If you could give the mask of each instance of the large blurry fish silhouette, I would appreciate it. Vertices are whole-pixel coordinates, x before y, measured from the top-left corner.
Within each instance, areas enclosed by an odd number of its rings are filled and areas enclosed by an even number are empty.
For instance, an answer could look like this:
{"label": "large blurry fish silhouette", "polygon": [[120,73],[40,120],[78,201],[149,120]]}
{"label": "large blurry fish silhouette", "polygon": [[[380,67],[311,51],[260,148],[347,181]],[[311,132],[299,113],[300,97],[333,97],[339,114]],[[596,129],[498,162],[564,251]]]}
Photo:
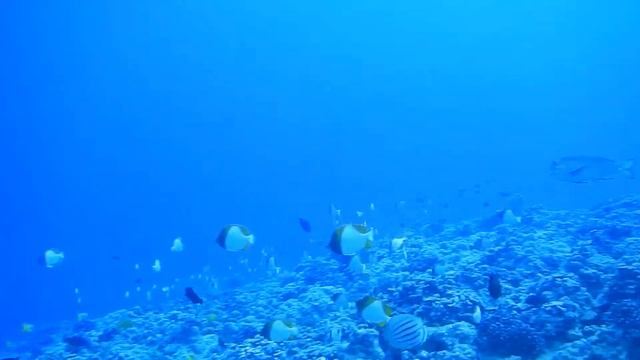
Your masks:
{"label": "large blurry fish silhouette", "polygon": [[598,182],[620,178],[634,178],[633,169],[633,161],[628,161],[620,162],[608,158],[595,156],[568,156],[552,162],[550,166],[550,170],[551,176],[557,180],[580,184]]}
{"label": "large blurry fish silhouette", "polygon": [[194,304],[201,304],[204,302],[202,298],[198,295],[192,287],[186,287],[185,290],[185,297],[186,297]]}
{"label": "large blurry fish silhouette", "polygon": [[488,289],[489,293],[492,298],[497,299],[502,295],[502,286],[501,284],[499,275],[493,272],[489,274]]}

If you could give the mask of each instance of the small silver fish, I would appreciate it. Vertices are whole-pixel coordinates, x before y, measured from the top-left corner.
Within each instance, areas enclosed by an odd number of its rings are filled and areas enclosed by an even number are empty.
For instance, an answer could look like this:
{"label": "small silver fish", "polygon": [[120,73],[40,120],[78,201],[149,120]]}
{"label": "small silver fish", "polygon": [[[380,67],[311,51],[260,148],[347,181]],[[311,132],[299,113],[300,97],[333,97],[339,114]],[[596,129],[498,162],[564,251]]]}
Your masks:
{"label": "small silver fish", "polygon": [[568,156],[552,162],[550,168],[551,176],[558,180],[576,183],[589,183],[610,180],[622,177],[634,178],[633,171],[633,161],[620,162],[603,157],[591,156]]}
{"label": "small silver fish", "polygon": [[481,322],[482,318],[482,312],[479,306],[477,305],[476,305],[472,316],[474,323],[478,324]]}

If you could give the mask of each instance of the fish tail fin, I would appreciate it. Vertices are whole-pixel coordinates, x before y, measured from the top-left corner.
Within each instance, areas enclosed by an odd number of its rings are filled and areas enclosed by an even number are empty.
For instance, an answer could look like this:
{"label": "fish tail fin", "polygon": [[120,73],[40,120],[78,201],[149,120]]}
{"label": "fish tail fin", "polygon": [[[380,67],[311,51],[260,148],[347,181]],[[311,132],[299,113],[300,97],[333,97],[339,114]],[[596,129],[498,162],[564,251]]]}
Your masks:
{"label": "fish tail fin", "polygon": [[620,169],[625,176],[630,179],[635,179],[634,165],[634,161],[632,160],[627,160],[622,163]]}

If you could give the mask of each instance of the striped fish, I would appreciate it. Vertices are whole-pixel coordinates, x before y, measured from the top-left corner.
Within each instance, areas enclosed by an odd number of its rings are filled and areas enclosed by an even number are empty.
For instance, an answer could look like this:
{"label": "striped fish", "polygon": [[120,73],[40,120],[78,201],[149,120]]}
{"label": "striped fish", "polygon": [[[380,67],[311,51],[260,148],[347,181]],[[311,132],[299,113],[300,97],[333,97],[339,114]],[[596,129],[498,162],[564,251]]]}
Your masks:
{"label": "striped fish", "polygon": [[407,350],[416,348],[420,346],[425,342],[428,335],[427,331],[421,319],[413,315],[405,314],[401,314],[392,317],[387,323],[383,333],[384,339],[389,346],[398,350]]}

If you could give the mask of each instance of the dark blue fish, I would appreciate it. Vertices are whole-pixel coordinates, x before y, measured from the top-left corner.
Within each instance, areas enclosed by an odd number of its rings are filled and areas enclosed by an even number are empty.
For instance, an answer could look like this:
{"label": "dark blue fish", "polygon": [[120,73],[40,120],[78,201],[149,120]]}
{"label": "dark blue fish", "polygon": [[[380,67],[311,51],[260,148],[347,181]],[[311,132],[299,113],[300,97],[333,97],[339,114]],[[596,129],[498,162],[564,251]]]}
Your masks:
{"label": "dark blue fish", "polygon": [[502,288],[499,276],[495,273],[490,273],[489,276],[489,280],[488,287],[489,293],[492,298],[497,299],[502,295]]}
{"label": "dark blue fish", "polygon": [[63,340],[69,347],[74,348],[91,348],[92,344],[90,340],[86,337],[81,335],[71,335],[73,336],[64,337]]}
{"label": "dark blue fish", "polygon": [[534,306],[540,306],[544,305],[547,301],[546,297],[542,294],[531,294],[525,299],[525,303]]}
{"label": "dark blue fish", "polygon": [[311,232],[311,226],[309,221],[303,218],[298,218],[298,220],[299,224],[303,231],[307,232],[307,233]]}
{"label": "dark blue fish", "polygon": [[185,296],[194,304],[201,304],[203,303],[203,299],[197,295],[195,291],[190,287],[186,287],[185,290]]}

